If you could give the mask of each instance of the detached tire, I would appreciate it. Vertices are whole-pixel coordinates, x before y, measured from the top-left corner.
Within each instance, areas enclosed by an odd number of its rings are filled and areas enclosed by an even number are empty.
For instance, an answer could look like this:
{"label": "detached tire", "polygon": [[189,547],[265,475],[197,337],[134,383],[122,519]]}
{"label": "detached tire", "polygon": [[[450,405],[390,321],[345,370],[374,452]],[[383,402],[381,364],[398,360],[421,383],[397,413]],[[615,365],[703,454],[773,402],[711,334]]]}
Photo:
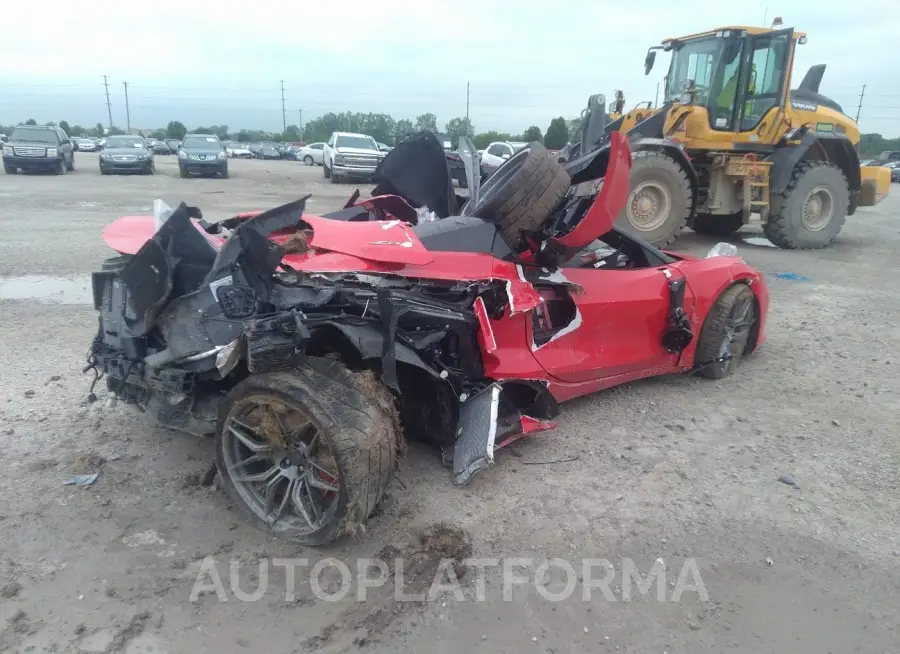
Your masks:
{"label": "detached tire", "polygon": [[309,356],[301,366],[290,370],[252,375],[239,384],[221,401],[216,432],[216,465],[228,496],[258,528],[283,538],[310,546],[322,545],[361,529],[381,501],[396,466],[400,431],[392,393],[370,373],[352,373],[339,362]]}
{"label": "detached tire", "polygon": [[536,231],[561,203],[572,182],[567,172],[541,144],[534,142],[499,166],[494,173],[483,182],[477,204],[465,212],[497,224],[503,238],[513,250],[522,251],[527,245],[522,233]]}
{"label": "detached tire", "polygon": [[695,356],[695,365],[699,367],[696,374],[712,379],[720,379],[732,374],[739,364],[742,356],[747,352],[757,319],[756,299],[752,290],[744,283],[736,283],[722,292],[710,310],[702,327]]}
{"label": "detached tire", "polygon": [[674,242],[686,225],[691,212],[693,199],[690,179],[687,173],[676,160],[662,152],[643,150],[634,154],[630,177],[631,189],[624,208],[617,219],[617,226],[630,234],[638,237],[658,247],[664,247]]}
{"label": "detached tire", "polygon": [[797,165],[785,190],[772,198],[770,215],[764,230],[766,236],[773,244],[786,249],[821,249],[831,244],[837,237],[845,222],[850,200],[849,184],[843,172],[835,165],[819,161],[808,161]]}
{"label": "detached tire", "polygon": [[707,235],[723,236],[727,236],[739,231],[744,224],[742,212],[738,212],[734,214],[725,215],[697,214],[689,226],[694,232]]}

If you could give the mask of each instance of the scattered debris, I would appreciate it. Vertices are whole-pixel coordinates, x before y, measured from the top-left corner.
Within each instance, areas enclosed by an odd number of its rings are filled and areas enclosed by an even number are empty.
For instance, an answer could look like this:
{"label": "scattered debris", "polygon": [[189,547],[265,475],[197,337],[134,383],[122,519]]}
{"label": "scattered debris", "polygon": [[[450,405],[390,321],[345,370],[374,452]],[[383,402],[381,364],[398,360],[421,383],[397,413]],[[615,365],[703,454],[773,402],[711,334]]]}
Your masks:
{"label": "scattered debris", "polygon": [[543,465],[569,462],[577,460],[581,457],[577,455],[573,456],[554,460],[534,461],[523,461],[522,463],[526,465]]}
{"label": "scattered debris", "polygon": [[834,419],[830,422],[832,422],[832,425],[836,427],[840,427],[840,422],[836,419]]}
{"label": "scattered debris", "polygon": [[774,560],[768,557],[767,556],[766,561],[767,565],[771,567],[774,566]]}
{"label": "scattered debris", "polygon": [[777,273],[774,273],[773,276],[778,279],[789,281],[806,282],[813,282],[812,278],[798,273],[790,272],[781,272]]}
{"label": "scattered debris", "polygon": [[99,478],[99,471],[91,474],[76,475],[62,482],[64,485],[87,486],[91,485]]}
{"label": "scattered debris", "polygon": [[782,475],[777,479],[782,483],[791,486],[797,486],[796,482],[792,476],[788,475]]}
{"label": "scattered debris", "polygon": [[35,391],[30,389],[24,392],[24,397],[29,398],[30,398],[34,397],[35,393]]}

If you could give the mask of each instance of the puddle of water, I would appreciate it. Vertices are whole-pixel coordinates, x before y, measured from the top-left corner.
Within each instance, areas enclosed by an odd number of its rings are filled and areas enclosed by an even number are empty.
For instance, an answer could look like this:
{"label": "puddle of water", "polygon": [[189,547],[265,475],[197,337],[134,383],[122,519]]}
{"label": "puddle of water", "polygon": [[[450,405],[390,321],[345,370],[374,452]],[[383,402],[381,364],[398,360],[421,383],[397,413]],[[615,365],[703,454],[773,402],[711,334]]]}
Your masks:
{"label": "puddle of water", "polygon": [[776,248],[777,246],[772,243],[767,239],[763,237],[744,237],[742,240],[745,244],[764,247]]}
{"label": "puddle of water", "polygon": [[93,304],[93,296],[90,276],[84,275],[69,277],[59,277],[40,275],[27,275],[23,276],[0,277],[0,300],[35,300],[39,302],[53,304],[74,305]]}

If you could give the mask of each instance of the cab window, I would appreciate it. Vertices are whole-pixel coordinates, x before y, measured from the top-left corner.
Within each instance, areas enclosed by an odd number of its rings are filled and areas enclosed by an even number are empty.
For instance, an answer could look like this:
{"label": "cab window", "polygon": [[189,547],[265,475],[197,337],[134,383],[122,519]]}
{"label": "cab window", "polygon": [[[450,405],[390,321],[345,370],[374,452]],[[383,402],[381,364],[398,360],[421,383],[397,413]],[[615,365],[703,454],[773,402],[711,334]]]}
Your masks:
{"label": "cab window", "polygon": [[792,35],[791,30],[781,34],[769,35],[754,38],[752,42],[751,69],[747,80],[746,101],[743,105],[741,119],[741,131],[748,131],[754,129],[771,109],[778,106],[781,102],[785,73]]}

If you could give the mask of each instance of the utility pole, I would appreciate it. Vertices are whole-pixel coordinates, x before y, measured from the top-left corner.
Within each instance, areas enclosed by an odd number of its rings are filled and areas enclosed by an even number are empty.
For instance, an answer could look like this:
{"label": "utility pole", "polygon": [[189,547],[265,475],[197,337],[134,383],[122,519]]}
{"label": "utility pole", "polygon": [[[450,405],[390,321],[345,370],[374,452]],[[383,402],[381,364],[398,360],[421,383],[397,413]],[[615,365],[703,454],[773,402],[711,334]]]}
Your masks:
{"label": "utility pole", "polygon": [[866,88],[866,83],[862,87],[860,95],[859,104],[857,109],[856,120],[857,124],[859,121],[861,109]]}
{"label": "utility pole", "polygon": [[123,81],[125,95],[126,113],[127,130],[129,135],[131,130],[130,125],[130,113],[128,95],[128,81]]}
{"label": "utility pole", "polygon": [[284,86],[284,82],[285,81],[281,80],[281,100],[282,104],[283,124],[283,132],[286,131],[286,111],[285,107]]}
{"label": "utility pole", "polygon": [[299,128],[301,131],[302,133],[303,126],[302,113],[302,109],[300,109],[298,110],[299,114]]}
{"label": "utility pole", "polygon": [[111,106],[108,85],[108,75],[103,75],[104,79],[104,83],[106,96],[106,100],[108,111],[109,126],[110,132],[112,129],[112,121]]}
{"label": "utility pole", "polygon": [[471,83],[467,82],[466,101],[466,119],[468,123],[469,117],[470,92],[470,84]]}

